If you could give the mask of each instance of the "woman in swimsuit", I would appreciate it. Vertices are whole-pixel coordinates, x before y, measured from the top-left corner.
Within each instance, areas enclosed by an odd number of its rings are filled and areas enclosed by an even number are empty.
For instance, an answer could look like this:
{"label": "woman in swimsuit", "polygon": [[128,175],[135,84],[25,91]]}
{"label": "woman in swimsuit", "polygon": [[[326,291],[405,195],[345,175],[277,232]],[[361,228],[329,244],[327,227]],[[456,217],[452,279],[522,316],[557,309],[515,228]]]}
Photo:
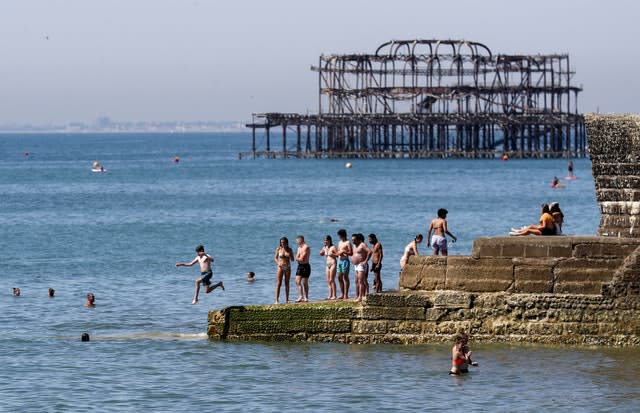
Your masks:
{"label": "woman in swimsuit", "polygon": [[277,266],[275,300],[275,304],[279,304],[279,297],[281,285],[284,277],[286,303],[289,303],[290,280],[291,272],[291,261],[294,256],[293,251],[289,246],[288,238],[282,237],[278,246],[275,251],[274,260]]}
{"label": "woman in swimsuit", "polygon": [[540,223],[539,225],[535,224],[523,227],[518,230],[513,228],[509,235],[514,236],[538,235],[556,235],[556,228],[553,217],[550,213],[549,205],[545,204],[541,204],[541,212]]}
{"label": "woman in swimsuit", "polygon": [[337,266],[337,258],[339,253],[337,248],[332,243],[332,237],[329,235],[327,235],[324,240],[324,246],[320,251],[320,255],[326,257],[326,276],[329,292],[328,300],[332,300],[336,299],[336,281],[335,281]]}
{"label": "woman in swimsuit", "polygon": [[418,246],[423,240],[423,234],[417,234],[413,241],[406,245],[403,255],[400,261],[400,265],[401,271],[408,261],[410,256],[414,255],[418,256],[420,255],[418,251]]}
{"label": "woman in swimsuit", "polygon": [[559,202],[552,202],[549,206],[549,212],[553,218],[556,231],[555,230],[555,235],[562,235],[562,228],[563,224],[564,216],[559,206]]}
{"label": "woman in swimsuit", "polygon": [[454,375],[458,375],[463,372],[462,366],[469,363],[472,352],[470,351],[465,354],[464,351],[464,339],[461,337],[457,337],[456,342],[452,350],[452,366],[450,370],[449,374]]}

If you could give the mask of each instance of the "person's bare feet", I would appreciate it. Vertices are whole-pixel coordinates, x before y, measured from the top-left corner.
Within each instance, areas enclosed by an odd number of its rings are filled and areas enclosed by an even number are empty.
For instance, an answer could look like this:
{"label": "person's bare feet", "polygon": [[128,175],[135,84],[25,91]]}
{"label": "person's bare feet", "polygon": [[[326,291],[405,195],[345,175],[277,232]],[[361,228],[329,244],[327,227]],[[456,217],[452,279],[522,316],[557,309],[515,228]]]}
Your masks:
{"label": "person's bare feet", "polygon": [[191,305],[192,303],[192,305],[197,304],[198,300],[194,298],[192,301]]}

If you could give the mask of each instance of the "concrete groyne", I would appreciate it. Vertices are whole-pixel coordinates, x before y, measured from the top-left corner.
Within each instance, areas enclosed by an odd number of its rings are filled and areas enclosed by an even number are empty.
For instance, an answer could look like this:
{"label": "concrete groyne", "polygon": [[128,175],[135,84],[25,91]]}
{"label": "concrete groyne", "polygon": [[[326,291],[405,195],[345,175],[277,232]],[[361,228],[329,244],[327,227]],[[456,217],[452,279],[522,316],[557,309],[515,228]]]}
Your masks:
{"label": "concrete groyne", "polygon": [[585,121],[601,218],[597,236],[515,237],[476,238],[471,256],[431,257],[412,257],[401,273],[398,291],[370,295],[363,303],[343,302],[231,307],[209,313],[208,334],[211,339],[242,340],[296,340],[349,343],[417,343],[450,341],[453,335],[462,331],[470,333],[475,341],[628,346],[640,346],[640,162],[640,118],[636,116],[610,116],[588,115]]}

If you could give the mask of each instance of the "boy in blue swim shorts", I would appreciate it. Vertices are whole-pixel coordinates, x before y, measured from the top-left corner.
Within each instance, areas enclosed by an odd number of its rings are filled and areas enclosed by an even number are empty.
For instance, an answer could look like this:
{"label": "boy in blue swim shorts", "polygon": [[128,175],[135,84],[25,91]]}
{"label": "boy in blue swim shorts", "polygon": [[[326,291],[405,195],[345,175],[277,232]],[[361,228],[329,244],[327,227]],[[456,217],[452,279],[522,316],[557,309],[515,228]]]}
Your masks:
{"label": "boy in blue swim shorts", "polygon": [[353,254],[352,246],[347,237],[347,233],[345,229],[340,229],[337,233],[339,238],[338,249],[339,254],[338,255],[337,273],[341,292],[339,299],[348,299],[348,293],[350,285],[349,277],[350,263],[350,258]]}
{"label": "boy in blue swim shorts", "polygon": [[223,282],[221,281],[211,286],[211,280],[213,276],[212,267],[214,258],[205,252],[203,245],[198,245],[195,249],[197,256],[190,262],[179,262],[175,264],[176,267],[185,266],[192,266],[196,263],[199,263],[201,273],[201,277],[195,280],[195,292],[192,304],[196,304],[198,301],[199,292],[200,288],[200,284],[203,284],[205,288],[205,293],[209,293],[218,287],[220,287],[224,290]]}

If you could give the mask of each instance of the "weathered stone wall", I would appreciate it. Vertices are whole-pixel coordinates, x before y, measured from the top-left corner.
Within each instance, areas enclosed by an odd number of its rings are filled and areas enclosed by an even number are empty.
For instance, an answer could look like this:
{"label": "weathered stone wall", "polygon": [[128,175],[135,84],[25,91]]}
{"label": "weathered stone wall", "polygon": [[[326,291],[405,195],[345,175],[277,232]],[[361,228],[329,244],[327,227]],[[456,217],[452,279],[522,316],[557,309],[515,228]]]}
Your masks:
{"label": "weathered stone wall", "polygon": [[636,290],[611,289],[615,277],[618,285],[629,284],[634,278],[633,269],[638,275],[637,266],[630,265],[624,275],[616,277],[616,273],[625,259],[640,247],[640,238],[580,237],[532,237],[496,237],[475,239],[472,256],[452,256],[448,257],[412,256],[400,277],[400,288],[407,290],[453,290],[471,292],[555,293],[564,294],[601,294],[606,291],[610,296],[638,290],[638,276],[635,277]]}
{"label": "weathered stone wall", "polygon": [[451,341],[453,336],[462,331],[470,332],[475,342],[530,342],[551,344],[624,345],[640,345],[640,321],[637,302],[621,305],[612,299],[598,295],[473,293],[455,291],[438,291],[434,292],[394,292],[370,295],[364,303],[327,303],[232,307],[209,313],[209,337],[213,339],[335,342],[346,343],[389,343],[412,344]]}
{"label": "weathered stone wall", "polygon": [[585,116],[585,123],[596,191],[596,198],[600,206],[601,216],[598,234],[603,236],[624,237],[640,237],[640,116],[634,115],[600,115],[590,114]]}

